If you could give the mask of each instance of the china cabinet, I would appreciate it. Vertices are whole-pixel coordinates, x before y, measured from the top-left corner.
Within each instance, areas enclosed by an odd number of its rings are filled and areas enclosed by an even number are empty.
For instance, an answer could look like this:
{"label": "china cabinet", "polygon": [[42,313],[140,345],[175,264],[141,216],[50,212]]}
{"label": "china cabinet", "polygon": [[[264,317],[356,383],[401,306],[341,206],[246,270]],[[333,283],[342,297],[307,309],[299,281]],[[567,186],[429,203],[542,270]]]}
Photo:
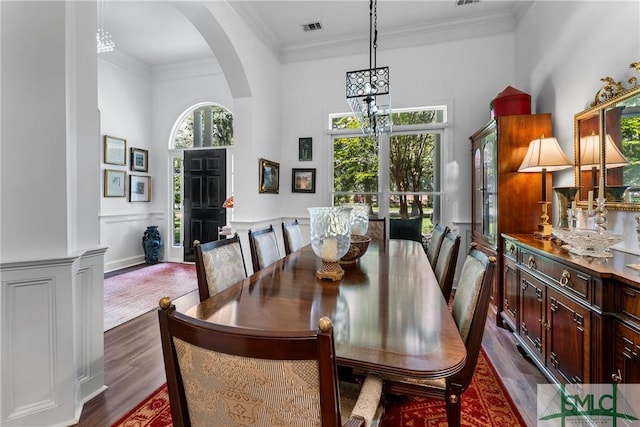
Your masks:
{"label": "china cabinet", "polygon": [[496,256],[499,263],[494,282],[490,303],[491,308],[496,314],[498,325],[503,326],[503,316],[498,314],[503,310],[504,296],[510,293],[504,289],[505,276],[509,275],[505,268],[512,268],[504,263],[500,239],[501,233],[534,233],[540,220],[541,177],[540,173],[519,173],[518,169],[525,155],[531,139],[552,135],[551,114],[546,114],[500,116],[495,118],[474,133],[470,138],[472,149],[472,239],[479,249],[488,254]]}

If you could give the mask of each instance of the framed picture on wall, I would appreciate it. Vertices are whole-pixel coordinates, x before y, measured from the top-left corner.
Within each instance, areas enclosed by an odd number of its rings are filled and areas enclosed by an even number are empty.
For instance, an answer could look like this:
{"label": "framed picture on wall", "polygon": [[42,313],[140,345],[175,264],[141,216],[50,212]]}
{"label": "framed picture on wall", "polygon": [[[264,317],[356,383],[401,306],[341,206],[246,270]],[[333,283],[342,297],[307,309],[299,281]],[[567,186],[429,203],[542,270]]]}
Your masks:
{"label": "framed picture on wall", "polygon": [[151,177],[147,176],[133,175],[129,175],[130,182],[129,183],[129,202],[150,202],[150,191]]}
{"label": "framed picture on wall", "polygon": [[316,169],[315,168],[311,169],[292,169],[292,192],[297,193],[315,193]]}
{"label": "framed picture on wall", "polygon": [[108,135],[104,135],[104,163],[108,164],[121,165],[126,165],[126,139],[116,137]]}
{"label": "framed picture on wall", "polygon": [[279,163],[261,158],[259,161],[259,193],[279,193]]}
{"label": "framed picture on wall", "polygon": [[126,171],[118,170],[104,169],[104,197],[126,197]]}
{"label": "framed picture on wall", "polygon": [[130,167],[132,171],[147,172],[148,170],[148,150],[141,149],[131,147],[131,154]]}
{"label": "framed picture on wall", "polygon": [[304,137],[299,139],[299,161],[312,161],[312,137]]}

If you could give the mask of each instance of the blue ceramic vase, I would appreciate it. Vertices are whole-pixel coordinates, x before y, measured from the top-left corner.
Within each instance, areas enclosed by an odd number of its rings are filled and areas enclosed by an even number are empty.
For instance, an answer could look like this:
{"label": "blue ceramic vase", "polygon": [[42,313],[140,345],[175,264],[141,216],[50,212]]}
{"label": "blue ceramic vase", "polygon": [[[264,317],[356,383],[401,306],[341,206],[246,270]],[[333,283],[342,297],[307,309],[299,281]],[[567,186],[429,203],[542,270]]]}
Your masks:
{"label": "blue ceramic vase", "polygon": [[155,264],[159,262],[160,255],[163,244],[162,238],[158,230],[158,226],[148,226],[144,234],[142,239],[142,243],[145,254],[145,262],[148,264]]}

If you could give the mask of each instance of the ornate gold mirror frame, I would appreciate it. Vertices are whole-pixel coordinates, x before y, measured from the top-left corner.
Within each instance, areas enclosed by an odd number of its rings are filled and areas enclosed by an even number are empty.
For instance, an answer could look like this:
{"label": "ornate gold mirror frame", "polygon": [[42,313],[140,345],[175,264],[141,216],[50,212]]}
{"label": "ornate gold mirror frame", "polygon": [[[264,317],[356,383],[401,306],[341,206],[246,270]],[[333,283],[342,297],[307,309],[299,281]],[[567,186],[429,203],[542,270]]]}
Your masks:
{"label": "ornate gold mirror frame", "polygon": [[[640,211],[640,81],[633,75],[624,84],[609,77],[602,78],[603,86],[596,94],[590,108],[576,114],[574,120],[575,184],[580,188],[577,199],[579,204],[584,207],[587,203],[589,192],[592,191],[593,197],[597,197],[600,184],[604,183],[607,210],[616,210]],[[640,62],[634,62],[629,67],[640,73]]]}

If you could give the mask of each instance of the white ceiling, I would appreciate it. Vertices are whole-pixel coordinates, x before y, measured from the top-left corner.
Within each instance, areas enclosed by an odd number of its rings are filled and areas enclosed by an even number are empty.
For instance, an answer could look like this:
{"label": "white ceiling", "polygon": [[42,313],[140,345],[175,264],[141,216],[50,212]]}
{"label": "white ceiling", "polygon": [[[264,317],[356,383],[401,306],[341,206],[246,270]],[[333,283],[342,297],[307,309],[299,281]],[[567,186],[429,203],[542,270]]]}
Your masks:
{"label": "white ceiling", "polygon": [[[265,43],[283,62],[316,57],[327,51],[342,51],[354,44],[360,52],[363,45],[367,50],[369,34],[369,0],[340,1],[336,0],[296,0],[280,1],[258,0],[230,0],[230,4]],[[211,51],[200,35],[185,17],[168,1],[108,1],[104,2],[104,25],[111,34],[117,50],[137,59],[150,67],[213,58]],[[442,42],[442,37],[453,38],[466,28],[474,27],[473,34],[497,32],[508,22],[515,23],[530,6],[532,1],[483,0],[458,7],[454,0],[378,0],[378,17],[379,49],[412,43],[410,37],[419,37],[423,44],[429,37]],[[302,24],[320,22],[322,30],[304,33]]]}

